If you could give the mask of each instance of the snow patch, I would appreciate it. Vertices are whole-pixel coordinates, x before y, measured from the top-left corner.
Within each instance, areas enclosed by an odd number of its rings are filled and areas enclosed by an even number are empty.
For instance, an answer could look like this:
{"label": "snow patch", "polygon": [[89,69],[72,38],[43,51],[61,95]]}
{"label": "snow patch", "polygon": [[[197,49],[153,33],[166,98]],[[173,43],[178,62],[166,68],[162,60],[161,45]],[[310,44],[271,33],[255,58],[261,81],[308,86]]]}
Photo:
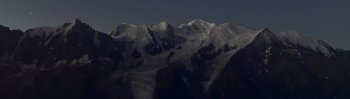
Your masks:
{"label": "snow patch", "polygon": [[67,64],[69,62],[66,60],[58,60],[55,65],[57,68],[57,66],[61,66]]}
{"label": "snow patch", "polygon": [[56,33],[57,34],[55,31],[56,31],[57,27],[40,27],[36,28],[30,29],[27,31],[27,35],[32,38],[37,37],[43,38],[47,38],[52,35]]}
{"label": "snow patch", "polygon": [[265,50],[265,55],[263,61],[265,65],[267,65],[269,60],[269,58],[272,54],[271,53],[271,47],[269,47],[269,48]]}
{"label": "snow patch", "polygon": [[[115,31],[114,33],[110,33],[112,34],[116,33],[120,35],[114,36],[112,35],[113,38],[118,40],[130,42],[132,43],[133,47],[143,47],[150,43],[152,39],[151,35],[150,34],[146,25],[141,25],[127,24],[124,24],[117,26]],[[117,33],[118,32],[120,33]]]}
{"label": "snow patch", "polygon": [[84,55],[79,59],[78,58],[78,62],[82,64],[86,64],[91,63],[91,61],[89,57],[90,56],[86,54]]}
{"label": "snow patch", "polygon": [[155,30],[162,31],[160,32],[165,32],[168,28],[169,24],[167,23],[169,22],[163,21],[159,22],[158,24],[154,24],[149,26],[151,28],[149,29]]}
{"label": "snow patch", "polygon": [[196,52],[201,48],[207,46],[211,44],[215,45],[213,52],[220,51],[220,49],[226,46],[233,48],[226,52],[221,51],[222,53],[212,60],[207,60],[207,65],[211,68],[207,73],[208,79],[202,82],[201,82],[205,91],[208,91],[211,85],[217,78],[220,73],[232,55],[233,55],[242,48],[251,43],[259,32],[258,30],[240,25],[236,24],[229,23],[219,24],[220,25],[213,24],[200,20],[194,20],[188,24],[180,26],[175,34],[179,35],[187,39],[186,43],[181,45],[182,49],[177,50],[176,54],[172,57],[172,61],[181,61],[185,64],[186,68],[192,71],[192,67],[190,59],[185,58],[189,55],[193,55]]}
{"label": "snow patch", "polygon": [[288,42],[294,44],[299,44],[304,47],[307,48],[311,49],[317,52],[320,52],[327,56],[331,56],[335,54],[334,53],[328,50],[328,48],[323,44],[317,40],[307,37],[303,36],[299,33],[294,31],[289,31],[291,32],[282,32],[277,35],[282,41]]}
{"label": "snow patch", "polygon": [[196,19],[192,21],[187,24],[187,25],[192,26],[203,26],[205,28],[211,28],[215,26],[216,24],[215,23],[211,23],[203,20],[197,19]]}

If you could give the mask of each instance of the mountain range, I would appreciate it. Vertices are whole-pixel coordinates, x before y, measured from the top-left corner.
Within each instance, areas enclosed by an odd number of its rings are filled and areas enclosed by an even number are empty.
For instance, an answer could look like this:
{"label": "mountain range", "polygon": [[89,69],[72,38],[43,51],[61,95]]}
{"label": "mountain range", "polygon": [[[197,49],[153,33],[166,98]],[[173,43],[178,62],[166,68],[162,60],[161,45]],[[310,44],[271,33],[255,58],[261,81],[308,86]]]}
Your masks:
{"label": "mountain range", "polygon": [[278,33],[274,33],[267,28],[254,28],[235,23],[216,24],[197,19],[185,24],[176,27],[164,21],[155,24],[147,25],[121,24],[117,26],[109,33],[98,32],[77,18],[72,22],[67,23],[54,27],[41,27],[29,29],[24,32],[20,30],[12,30],[4,26],[0,26],[0,99],[7,99],[346,99],[350,98],[350,51],[335,48],[323,41],[304,36],[295,31]]}

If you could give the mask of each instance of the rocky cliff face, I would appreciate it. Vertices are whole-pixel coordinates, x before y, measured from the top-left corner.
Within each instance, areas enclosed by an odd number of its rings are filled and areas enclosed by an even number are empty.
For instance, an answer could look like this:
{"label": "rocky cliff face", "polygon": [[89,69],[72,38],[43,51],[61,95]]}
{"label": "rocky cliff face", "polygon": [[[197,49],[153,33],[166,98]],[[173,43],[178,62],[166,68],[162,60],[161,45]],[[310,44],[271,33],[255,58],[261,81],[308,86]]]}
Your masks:
{"label": "rocky cliff face", "polygon": [[1,34],[0,41],[1,39],[0,44],[0,56],[10,56],[15,48],[16,48],[16,44],[17,45],[20,38],[23,34],[23,32],[19,30],[11,30],[7,27],[1,26],[0,24],[0,36]]}
{"label": "rocky cliff face", "polygon": [[165,22],[149,25],[143,25],[123,24],[116,27],[109,34],[96,31],[86,24],[77,19],[72,22],[54,27],[42,27],[30,29],[23,32],[0,26],[0,58],[0,98],[5,99],[60,99],[64,98],[73,99],[230,99],[241,98],[271,99],[320,98],[331,99],[336,98],[344,99],[349,98],[350,87],[349,60],[349,55],[347,51],[333,49],[330,45],[322,41],[302,36],[296,32],[285,32],[278,34],[272,33],[268,28],[258,29],[230,23],[217,24],[199,20],[192,21],[179,27],[175,27]]}

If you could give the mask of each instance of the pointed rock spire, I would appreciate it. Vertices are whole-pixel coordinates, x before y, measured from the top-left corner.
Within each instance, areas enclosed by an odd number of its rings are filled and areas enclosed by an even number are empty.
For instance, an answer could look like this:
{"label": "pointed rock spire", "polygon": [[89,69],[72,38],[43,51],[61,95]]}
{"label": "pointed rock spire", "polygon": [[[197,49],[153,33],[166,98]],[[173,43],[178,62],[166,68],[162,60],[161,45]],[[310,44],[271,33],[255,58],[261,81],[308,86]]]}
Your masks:
{"label": "pointed rock spire", "polygon": [[278,40],[276,36],[267,28],[265,28],[261,29],[260,31],[258,31],[256,36],[255,37],[253,42],[261,44],[268,45],[272,44],[273,42],[277,42]]}
{"label": "pointed rock spire", "polygon": [[272,34],[273,35],[272,31],[268,28],[266,27],[262,29],[261,32],[261,33],[265,33]]}
{"label": "pointed rock spire", "polygon": [[277,39],[275,35],[267,28],[266,27],[262,29],[261,29],[258,33],[256,37],[257,38],[261,37],[265,39],[269,39],[272,40],[273,39]]}
{"label": "pointed rock spire", "polygon": [[64,36],[68,36],[66,35],[73,33],[77,33],[86,35],[87,34],[91,34],[91,35],[95,32],[97,32],[94,29],[87,24],[82,22],[79,18],[75,18],[71,23],[68,23],[64,24],[62,28],[64,29],[62,29],[63,31],[61,32],[64,32]]}
{"label": "pointed rock spire", "polygon": [[72,23],[75,24],[82,24],[82,22],[77,16],[77,19],[76,17]]}
{"label": "pointed rock spire", "polygon": [[83,23],[78,17],[74,19],[73,22],[71,22],[68,28],[79,28],[92,29],[88,24],[84,23]]}

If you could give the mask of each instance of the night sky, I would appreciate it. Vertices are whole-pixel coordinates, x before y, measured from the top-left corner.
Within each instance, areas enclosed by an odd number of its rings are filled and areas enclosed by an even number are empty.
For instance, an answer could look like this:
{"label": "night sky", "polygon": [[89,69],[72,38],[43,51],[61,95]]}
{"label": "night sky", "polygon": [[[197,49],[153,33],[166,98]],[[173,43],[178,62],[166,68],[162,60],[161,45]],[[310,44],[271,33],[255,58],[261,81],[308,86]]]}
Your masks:
{"label": "night sky", "polygon": [[292,31],[297,31],[305,35],[318,39],[322,39],[337,48],[350,49],[350,32],[348,32],[350,28],[350,0],[262,0],[1,0],[0,5],[0,24],[7,26],[13,29],[20,29],[24,30],[30,28],[42,26],[54,26],[69,22],[78,17],[85,22],[89,24],[98,31],[109,32],[114,26],[122,23],[145,24],[150,24],[165,20],[174,25],[186,23],[194,19],[202,19],[211,22],[221,23],[228,22],[237,22],[248,26],[261,28],[266,27],[270,28],[273,32]]}

